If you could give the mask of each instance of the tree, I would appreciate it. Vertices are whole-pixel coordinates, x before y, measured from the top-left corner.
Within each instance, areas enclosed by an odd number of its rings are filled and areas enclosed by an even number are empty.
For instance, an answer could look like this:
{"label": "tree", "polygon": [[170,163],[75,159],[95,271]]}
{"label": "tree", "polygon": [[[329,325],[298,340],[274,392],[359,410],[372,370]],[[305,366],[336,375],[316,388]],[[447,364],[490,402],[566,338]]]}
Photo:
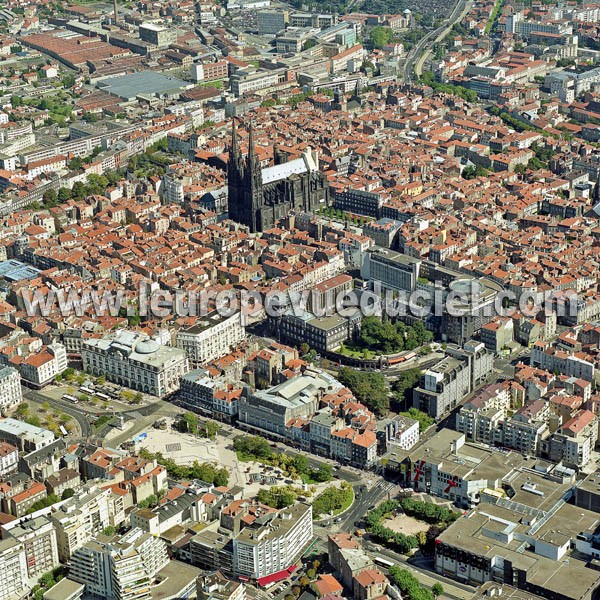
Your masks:
{"label": "tree", "polygon": [[74,379],[75,375],[75,369],[71,367],[69,367],[63,372],[63,376],[66,381],[70,381]]}
{"label": "tree", "polygon": [[186,412],[182,417],[181,421],[181,425],[184,430],[190,433],[196,434],[198,429],[198,419],[196,415],[192,412]]}
{"label": "tree", "polygon": [[525,175],[525,174],[527,170],[527,166],[523,164],[517,164],[514,169],[514,172],[522,176]]}
{"label": "tree", "polygon": [[428,429],[435,421],[434,419],[425,413],[413,407],[412,407],[407,411],[399,414],[417,420],[419,423],[419,429],[421,433]]}
{"label": "tree", "polygon": [[23,419],[24,418],[28,415],[29,411],[29,405],[25,402],[21,402],[18,406],[15,413],[18,417]]}
{"label": "tree", "polygon": [[210,420],[205,422],[203,430],[206,437],[210,439],[215,439],[217,435],[221,428],[221,426],[217,422]]}
{"label": "tree", "polygon": [[111,537],[116,533],[116,529],[114,526],[110,525],[104,528],[102,532],[105,536]]}
{"label": "tree", "polygon": [[435,598],[437,598],[443,594],[444,593],[444,589],[441,583],[437,582],[432,586],[432,592]]}
{"label": "tree", "polygon": [[377,49],[381,49],[392,39],[393,33],[391,29],[378,26],[371,28],[370,35],[370,40],[373,47]]}
{"label": "tree", "polygon": [[352,503],[353,493],[351,486],[342,484],[338,487],[334,486],[329,487],[316,497],[313,502],[313,517],[318,518],[322,515],[329,514],[345,509]]}
{"label": "tree", "polygon": [[389,399],[384,376],[381,372],[362,371],[358,371],[348,367],[342,367],[338,373],[338,378],[341,383],[350,389],[358,401],[362,403],[375,412],[380,415],[386,413],[389,408]]}
{"label": "tree", "polygon": [[45,207],[52,207],[56,205],[58,200],[57,193],[54,189],[49,189],[44,192],[43,197],[43,202]]}
{"label": "tree", "polygon": [[395,401],[400,404],[404,402],[409,391],[413,389],[419,381],[421,376],[421,370],[414,368],[403,371],[399,374],[397,380],[392,385],[393,396]]}
{"label": "tree", "polygon": [[65,202],[69,200],[72,196],[72,193],[70,189],[65,187],[61,187],[58,192],[57,197],[59,202]]}
{"label": "tree", "polygon": [[311,475],[313,480],[319,482],[325,482],[330,481],[333,477],[333,469],[330,464],[324,463],[318,469],[312,470]]}
{"label": "tree", "polygon": [[273,454],[273,451],[268,442],[263,438],[259,436],[239,436],[234,439],[234,448],[237,453],[250,458],[254,458],[260,460],[267,460],[271,458]]}
{"label": "tree", "polygon": [[60,501],[60,499],[56,494],[51,494],[37,501],[31,505],[26,514],[30,514],[42,509],[50,506]]}
{"label": "tree", "polygon": [[61,500],[65,500],[70,498],[74,496],[75,495],[75,491],[71,488],[66,488],[61,495]]}
{"label": "tree", "polygon": [[297,494],[291,487],[287,486],[283,487],[273,486],[268,489],[262,488],[258,494],[258,500],[262,503],[277,509],[285,508],[294,504],[297,499]]}

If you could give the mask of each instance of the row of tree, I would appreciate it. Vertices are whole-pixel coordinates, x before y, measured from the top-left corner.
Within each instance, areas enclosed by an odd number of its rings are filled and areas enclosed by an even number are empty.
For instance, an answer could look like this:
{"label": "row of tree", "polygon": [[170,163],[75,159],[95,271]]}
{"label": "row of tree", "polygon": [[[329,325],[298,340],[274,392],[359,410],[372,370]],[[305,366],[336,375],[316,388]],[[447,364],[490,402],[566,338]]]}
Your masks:
{"label": "row of tree", "polygon": [[[428,551],[432,549],[435,540],[448,525],[458,518],[459,514],[445,507],[409,498],[405,498],[400,501],[394,500],[385,501],[366,515],[365,519],[367,530],[374,539],[383,545],[401,553],[406,553],[418,547]],[[407,514],[425,522],[431,524],[427,532],[420,532],[416,535],[407,535],[393,530],[384,524],[385,519],[392,514],[401,509]]]}
{"label": "row of tree", "polygon": [[217,422],[210,420],[200,420],[196,414],[192,412],[185,412],[182,416],[179,422],[179,427],[181,431],[208,438],[214,440],[221,427]]}
{"label": "row of tree", "polygon": [[401,592],[403,599],[410,600],[433,600],[444,593],[443,586],[438,582],[432,586],[431,591],[421,585],[419,581],[411,572],[394,564],[388,571],[389,577],[392,582]]}
{"label": "row of tree", "polygon": [[142,447],[139,453],[140,457],[150,460],[156,459],[158,463],[166,468],[169,475],[175,479],[180,480],[199,480],[217,486],[227,486],[229,479],[229,473],[226,468],[221,468],[211,463],[200,463],[196,460],[190,465],[179,465],[173,460],[164,456],[159,452],[153,453]]}
{"label": "row of tree", "polygon": [[460,515],[460,514],[444,506],[434,504],[429,502],[425,502],[411,498],[404,498],[400,501],[400,505],[406,514],[422,521],[432,524],[440,524],[445,527],[455,521]]}
{"label": "row of tree", "polygon": [[330,481],[333,477],[333,468],[328,463],[323,463],[318,467],[312,467],[306,457],[300,454],[275,452],[265,439],[258,436],[239,436],[234,439],[234,449],[241,460],[254,460],[280,469],[292,479],[300,477],[307,483],[317,483]]}

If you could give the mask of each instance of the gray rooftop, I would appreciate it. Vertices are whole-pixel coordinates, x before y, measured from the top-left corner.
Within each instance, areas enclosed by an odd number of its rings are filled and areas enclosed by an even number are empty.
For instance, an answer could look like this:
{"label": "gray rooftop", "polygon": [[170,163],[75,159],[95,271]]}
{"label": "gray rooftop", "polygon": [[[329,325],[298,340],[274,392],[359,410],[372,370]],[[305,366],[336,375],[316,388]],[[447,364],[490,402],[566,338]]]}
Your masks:
{"label": "gray rooftop", "polygon": [[125,100],[133,100],[139,95],[146,94],[151,95],[174,94],[182,90],[193,86],[183,81],[173,77],[168,77],[160,73],[152,71],[141,71],[139,72],[102,80],[96,83],[96,87],[106,92],[119,97]]}

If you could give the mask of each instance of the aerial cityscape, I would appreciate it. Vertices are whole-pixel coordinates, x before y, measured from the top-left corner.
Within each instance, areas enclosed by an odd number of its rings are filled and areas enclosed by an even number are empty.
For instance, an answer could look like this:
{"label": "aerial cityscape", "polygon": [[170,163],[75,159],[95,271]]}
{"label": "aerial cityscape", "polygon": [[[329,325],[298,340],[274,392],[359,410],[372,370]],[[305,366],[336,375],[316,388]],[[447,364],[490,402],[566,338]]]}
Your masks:
{"label": "aerial cityscape", "polygon": [[600,600],[600,3],[574,0],[0,0],[0,600]]}

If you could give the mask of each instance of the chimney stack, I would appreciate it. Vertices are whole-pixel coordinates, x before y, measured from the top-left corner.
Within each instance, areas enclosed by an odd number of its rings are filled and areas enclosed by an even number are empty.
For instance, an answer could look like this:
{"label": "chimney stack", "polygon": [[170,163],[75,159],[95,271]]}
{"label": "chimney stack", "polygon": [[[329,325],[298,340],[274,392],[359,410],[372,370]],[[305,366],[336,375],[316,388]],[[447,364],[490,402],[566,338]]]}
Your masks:
{"label": "chimney stack", "polygon": [[114,24],[117,24],[118,20],[117,1],[118,0],[113,0],[114,14]]}

